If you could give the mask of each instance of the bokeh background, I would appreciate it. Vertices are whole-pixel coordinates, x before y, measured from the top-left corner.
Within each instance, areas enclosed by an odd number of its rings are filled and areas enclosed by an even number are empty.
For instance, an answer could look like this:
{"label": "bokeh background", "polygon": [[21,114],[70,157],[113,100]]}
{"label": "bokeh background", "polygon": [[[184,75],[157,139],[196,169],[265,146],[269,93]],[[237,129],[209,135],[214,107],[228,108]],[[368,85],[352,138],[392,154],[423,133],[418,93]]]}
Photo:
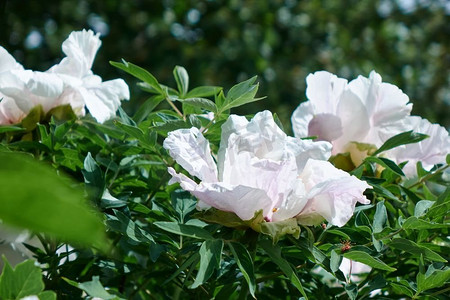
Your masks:
{"label": "bokeh background", "polygon": [[71,31],[90,28],[101,33],[103,43],[92,69],[105,79],[123,77],[132,88],[132,100],[124,106],[130,114],[147,98],[135,85],[135,80],[109,65],[108,61],[124,59],[150,70],[162,83],[173,84],[172,70],[175,65],[184,65],[190,74],[191,86],[206,85],[219,85],[228,88],[239,81],[258,74],[260,85],[259,96],[269,96],[266,100],[245,107],[237,113],[254,113],[259,110],[269,109],[278,114],[288,128],[291,113],[300,102],[305,100],[305,78],[309,73],[319,70],[326,70],[351,80],[360,74],[367,76],[373,69],[382,75],[383,81],[396,84],[409,96],[414,105],[413,113],[450,128],[450,0],[349,0],[343,1],[321,0],[210,0],[206,1],[172,0],[155,1],[151,0],[0,0],[0,43],[27,68],[44,71],[62,58],[61,44]]}

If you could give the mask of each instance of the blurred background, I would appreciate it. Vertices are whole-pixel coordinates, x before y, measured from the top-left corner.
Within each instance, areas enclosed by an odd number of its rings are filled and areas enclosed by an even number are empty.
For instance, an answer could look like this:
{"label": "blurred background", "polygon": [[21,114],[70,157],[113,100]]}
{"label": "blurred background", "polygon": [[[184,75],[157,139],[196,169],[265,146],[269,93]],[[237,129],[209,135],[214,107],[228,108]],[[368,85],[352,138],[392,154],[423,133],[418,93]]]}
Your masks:
{"label": "blurred background", "polygon": [[105,80],[121,77],[127,81],[132,91],[132,100],[124,106],[131,115],[147,96],[135,87],[136,80],[109,65],[108,61],[125,59],[149,70],[163,83],[173,85],[172,70],[175,65],[182,65],[189,71],[192,87],[200,85],[220,85],[227,89],[237,82],[255,75],[259,75],[260,89],[259,96],[269,96],[264,100],[244,107],[235,113],[255,113],[259,110],[269,109],[278,114],[285,124],[285,129],[290,128],[290,115],[298,104],[305,99],[305,77],[312,72],[325,69],[349,80],[360,74],[368,77],[370,70],[375,70],[383,76],[383,81],[395,84],[403,90],[414,104],[413,113],[450,128],[450,0],[352,0],[342,1],[320,0],[210,0],[206,1],[182,0],[145,1],[141,0],[44,0],[0,0],[0,45],[6,48],[26,68],[43,71],[60,61],[63,56],[61,45],[71,31],[89,28],[101,33],[102,45],[92,69]]}

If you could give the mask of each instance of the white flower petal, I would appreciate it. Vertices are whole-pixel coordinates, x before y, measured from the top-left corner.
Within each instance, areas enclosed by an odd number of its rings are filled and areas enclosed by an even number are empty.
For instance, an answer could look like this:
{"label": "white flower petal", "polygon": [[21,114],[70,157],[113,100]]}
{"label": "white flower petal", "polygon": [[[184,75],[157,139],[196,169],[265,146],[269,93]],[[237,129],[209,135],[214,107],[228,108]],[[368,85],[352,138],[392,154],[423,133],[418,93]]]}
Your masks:
{"label": "white flower petal", "polygon": [[19,70],[23,70],[23,68],[21,64],[17,63],[13,56],[7,52],[7,50],[0,46],[0,73],[11,70],[15,69]]}
{"label": "white flower petal", "polygon": [[163,144],[164,148],[168,150],[170,155],[186,170],[192,175],[195,176],[201,180],[208,182],[217,182],[217,167],[211,155],[209,143],[203,136],[197,128],[194,127],[190,129],[180,129],[169,133]]}
{"label": "white flower petal", "polygon": [[446,157],[450,152],[450,137],[448,131],[443,127],[437,124],[433,124],[426,120],[416,116],[412,116],[407,119],[406,125],[409,131],[410,130],[428,135],[430,137],[418,143],[404,145],[395,148],[387,152],[386,156],[394,158],[397,163],[408,161],[403,170],[407,177],[412,177],[416,176],[416,162],[421,161],[424,168],[429,169],[436,164],[445,163]]}
{"label": "white flower petal", "polygon": [[301,172],[309,159],[323,160],[327,160],[330,158],[332,145],[325,141],[314,142],[310,140],[302,140],[297,138],[287,137],[286,142],[286,149],[294,155],[296,159],[297,164],[298,172]]}
{"label": "white flower petal", "polygon": [[316,114],[323,113],[335,114],[339,99],[347,84],[347,80],[345,79],[339,78],[335,75],[325,71],[318,71],[313,74],[309,74],[306,79],[307,85],[306,93],[307,97],[311,102],[313,106],[313,109]]}
{"label": "white flower petal", "polygon": [[308,202],[303,210],[297,218],[301,221],[302,218],[308,219],[308,215],[320,215],[333,225],[342,226],[352,217],[356,203],[357,202],[364,204],[370,203],[368,199],[363,195],[364,190],[371,187],[368,184],[345,172],[336,168],[328,162],[313,160],[309,160],[300,176],[303,181],[308,192]]}
{"label": "white flower petal", "polygon": [[314,117],[314,109],[311,101],[307,101],[301,103],[295,110],[291,118],[291,121],[293,128],[294,135],[298,138],[304,138],[309,137],[309,124]]}

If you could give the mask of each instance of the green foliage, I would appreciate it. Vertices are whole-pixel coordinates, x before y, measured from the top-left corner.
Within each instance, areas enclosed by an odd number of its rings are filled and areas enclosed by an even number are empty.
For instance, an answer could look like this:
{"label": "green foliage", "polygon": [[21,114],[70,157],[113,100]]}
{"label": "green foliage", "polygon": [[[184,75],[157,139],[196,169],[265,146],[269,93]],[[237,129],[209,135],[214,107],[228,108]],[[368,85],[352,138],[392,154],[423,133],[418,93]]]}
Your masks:
{"label": "green foliage", "polygon": [[0,298],[5,300],[20,299],[29,296],[36,296],[41,300],[56,300],[56,294],[51,291],[44,291],[45,286],[42,277],[42,272],[40,268],[36,266],[33,260],[27,260],[19,264],[13,269],[4,256],[2,258],[5,264],[0,277]]}
{"label": "green foliage", "polygon": [[[366,299],[379,288],[383,295],[392,299],[403,298],[445,299],[448,286],[450,187],[443,174],[448,165],[438,165],[428,171],[418,165],[418,177],[406,180],[401,165],[382,157],[382,152],[397,146],[418,141],[424,137],[408,132],[393,138],[357,166],[342,163],[346,156],[336,157],[332,163],[345,165],[352,174],[368,182],[372,188],[364,192],[372,204],[356,206],[355,215],[343,228],[329,225],[299,227],[295,219],[278,222],[264,222],[261,210],[251,220],[243,221],[233,213],[211,209],[200,212],[196,211],[197,200],[177,185],[169,185],[168,166],[181,171],[161,144],[169,131],[197,126],[211,143],[212,152],[217,153],[223,123],[233,110],[261,99],[256,94],[259,87],[254,77],[232,86],[228,91],[218,86],[199,86],[189,89],[195,82],[184,68],[177,66],[173,71],[173,87],[161,83],[148,71],[130,63],[111,63],[142,81],[139,85],[150,96],[132,117],[120,109],[116,119],[100,124],[87,117],[77,120],[59,120],[54,117],[34,124],[0,127],[0,156],[1,162],[0,217],[3,222],[34,231],[42,245],[26,245],[42,267],[27,262],[13,270],[7,265],[0,278],[0,292],[15,300],[20,291],[13,294],[9,282],[23,282],[22,274],[29,273],[37,284],[32,291],[44,299],[55,299],[52,292],[43,291],[44,287],[55,292],[59,298],[151,299]],[[372,267],[369,272],[349,274],[340,271],[341,264],[346,258]],[[79,242],[95,246],[112,245],[107,253],[79,247]],[[74,249],[61,242],[70,242]],[[43,279],[40,268],[46,271]]]}

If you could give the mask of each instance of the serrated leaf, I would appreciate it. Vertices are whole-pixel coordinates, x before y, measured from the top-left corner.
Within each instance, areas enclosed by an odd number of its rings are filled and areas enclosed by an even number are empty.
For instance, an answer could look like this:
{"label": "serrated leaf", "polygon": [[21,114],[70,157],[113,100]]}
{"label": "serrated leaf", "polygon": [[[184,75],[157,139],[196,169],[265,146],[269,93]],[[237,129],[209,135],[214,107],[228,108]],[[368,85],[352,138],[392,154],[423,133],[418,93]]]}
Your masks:
{"label": "serrated leaf", "polygon": [[290,264],[281,256],[281,249],[279,246],[273,245],[270,240],[261,240],[260,245],[269,256],[273,262],[277,264],[281,270],[287,277],[292,284],[296,287],[307,300],[308,298],[298,277],[296,273],[292,268]]}
{"label": "serrated leaf", "polygon": [[414,132],[412,130],[410,131],[404,132],[396,135],[390,138],[379,148],[373,154],[373,156],[388,150],[399,146],[402,145],[420,142],[422,140],[428,137],[427,135]]}
{"label": "serrated leaf", "polygon": [[247,282],[251,296],[256,299],[255,295],[256,283],[254,272],[254,267],[252,259],[248,251],[242,244],[234,242],[227,243],[228,244],[235,260],[244,277]]}
{"label": "serrated leaf", "polygon": [[124,71],[150,85],[157,92],[163,95],[163,91],[159,84],[157,80],[151,73],[144,69],[138,66],[123,60],[123,62],[121,63],[109,61],[111,65],[120,69]]}
{"label": "serrated leaf", "polygon": [[418,256],[423,255],[423,257],[433,261],[442,262],[448,262],[438,254],[424,246],[421,246],[410,240],[402,238],[394,238],[388,245],[393,248],[408,252],[415,256]]}
{"label": "serrated leaf", "polygon": [[158,227],[166,231],[180,235],[194,238],[198,239],[211,240],[213,239],[213,237],[209,232],[202,228],[195,226],[175,223],[173,222],[154,222],[153,224]]}
{"label": "serrated leaf", "polygon": [[190,288],[194,289],[206,282],[210,278],[216,268],[218,270],[221,260],[223,245],[223,240],[215,239],[217,240],[207,240],[203,242],[199,252],[200,256],[200,267],[194,282]]}
{"label": "serrated leaf", "polygon": [[374,268],[380,269],[383,270],[390,272],[395,271],[396,269],[389,266],[380,260],[363,251],[351,250],[351,251],[344,253],[344,257],[348,258],[348,259],[363,263]]}

